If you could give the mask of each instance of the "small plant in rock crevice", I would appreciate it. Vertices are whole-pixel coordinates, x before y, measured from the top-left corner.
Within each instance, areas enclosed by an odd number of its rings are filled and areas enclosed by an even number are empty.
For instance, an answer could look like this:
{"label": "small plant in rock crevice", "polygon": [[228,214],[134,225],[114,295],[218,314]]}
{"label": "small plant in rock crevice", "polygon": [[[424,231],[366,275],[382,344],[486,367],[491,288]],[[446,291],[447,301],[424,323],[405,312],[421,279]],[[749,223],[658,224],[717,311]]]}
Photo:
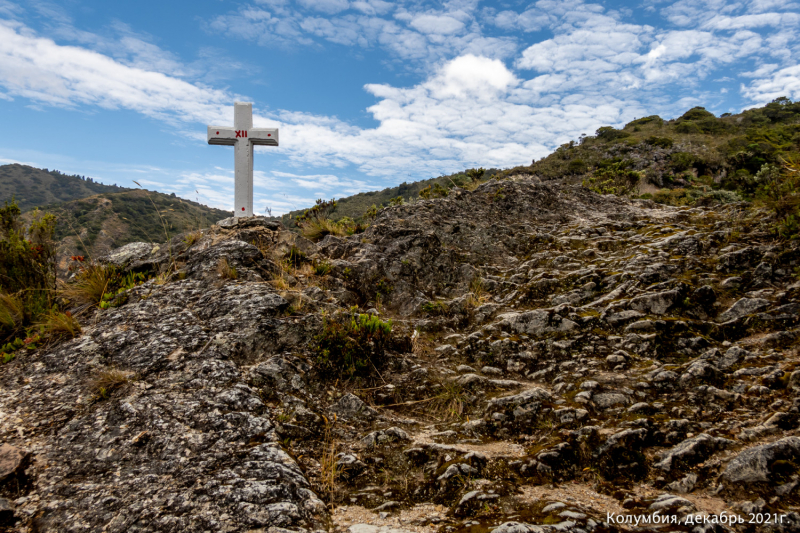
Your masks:
{"label": "small plant in rock crevice", "polygon": [[52,310],[41,319],[38,324],[42,332],[55,338],[74,338],[80,335],[82,331],[81,326],[75,318],[69,311],[63,312],[56,310]]}
{"label": "small plant in rock crevice", "polygon": [[108,399],[113,391],[121,387],[132,380],[134,377],[133,373],[114,368],[108,368],[97,371],[90,380],[90,388],[96,401]]}
{"label": "small plant in rock crevice", "polygon": [[446,303],[439,301],[430,301],[425,303],[420,307],[421,311],[429,315],[434,316],[441,316],[446,315],[449,311],[449,307]]}
{"label": "small plant in rock crevice", "polygon": [[113,265],[105,265],[97,263],[86,263],[80,258],[69,267],[75,274],[72,280],[61,284],[60,296],[73,304],[86,307],[95,306],[105,309],[119,305],[124,302],[125,298],[121,298],[125,292],[145,282],[147,279],[144,273],[130,272],[124,273]]}
{"label": "small plant in rock crevice", "polygon": [[233,280],[238,278],[238,272],[234,265],[233,266],[226,257],[222,257],[218,262],[217,267],[217,273],[222,279],[226,279]]}
{"label": "small plant in rock crevice", "polygon": [[591,177],[583,180],[583,186],[588,189],[600,194],[609,194],[622,195],[629,194],[636,186],[642,177],[642,173],[634,170],[630,170],[631,162],[626,160],[611,160],[601,162]]}
{"label": "small plant in rock crevice", "polygon": [[314,269],[314,274],[318,276],[326,276],[331,272],[332,268],[330,262],[326,261],[322,261],[320,262],[316,262],[313,267]]}
{"label": "small plant in rock crevice", "polygon": [[340,473],[341,468],[337,464],[337,456],[338,443],[333,430],[337,420],[335,413],[332,421],[323,415],[325,426],[323,434],[322,453],[320,460],[320,470],[319,481],[321,496],[329,501],[334,500],[337,487],[337,479]]}
{"label": "small plant in rock crevice", "polygon": [[376,316],[357,313],[354,308],[346,312],[341,312],[324,318],[322,332],[315,337],[313,348],[317,355],[317,364],[321,374],[337,377],[367,376],[373,372],[377,372],[387,361],[386,350],[392,338],[392,321],[383,321]]}

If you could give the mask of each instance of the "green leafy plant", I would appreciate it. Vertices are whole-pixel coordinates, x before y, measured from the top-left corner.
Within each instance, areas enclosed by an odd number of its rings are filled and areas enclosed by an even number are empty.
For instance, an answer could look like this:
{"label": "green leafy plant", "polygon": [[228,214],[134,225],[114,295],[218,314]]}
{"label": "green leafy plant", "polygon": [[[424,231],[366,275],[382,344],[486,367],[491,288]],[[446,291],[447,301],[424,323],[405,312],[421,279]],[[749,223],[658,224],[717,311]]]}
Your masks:
{"label": "green leafy plant", "polygon": [[424,303],[421,307],[421,311],[430,315],[435,316],[439,316],[448,314],[449,309],[448,305],[443,302],[439,301],[431,301]]}
{"label": "green leafy plant", "polygon": [[630,170],[631,161],[618,159],[600,161],[598,167],[590,178],[583,180],[582,185],[586,188],[600,194],[609,194],[622,195],[629,194],[635,188],[642,176],[641,172]]}
{"label": "green leafy plant", "polygon": [[31,222],[26,226],[20,218],[21,212],[14,200],[0,208],[0,342],[6,342],[19,336],[24,329],[29,327],[50,310],[53,304],[56,279],[56,247],[53,240],[56,222],[53,215],[34,210],[31,217]]}
{"label": "green leafy plant", "polygon": [[326,276],[331,272],[332,268],[330,262],[326,261],[322,261],[314,263],[314,274],[318,276]]}
{"label": "green leafy plant", "polygon": [[317,364],[322,373],[340,377],[365,376],[380,369],[386,362],[386,349],[392,337],[392,321],[385,322],[376,316],[360,314],[354,308],[347,312],[341,312],[324,319],[322,332],[315,338],[313,347],[317,355]]}
{"label": "green leafy plant", "polygon": [[649,145],[666,149],[673,147],[674,142],[672,138],[666,137],[650,136],[644,140],[644,143]]}

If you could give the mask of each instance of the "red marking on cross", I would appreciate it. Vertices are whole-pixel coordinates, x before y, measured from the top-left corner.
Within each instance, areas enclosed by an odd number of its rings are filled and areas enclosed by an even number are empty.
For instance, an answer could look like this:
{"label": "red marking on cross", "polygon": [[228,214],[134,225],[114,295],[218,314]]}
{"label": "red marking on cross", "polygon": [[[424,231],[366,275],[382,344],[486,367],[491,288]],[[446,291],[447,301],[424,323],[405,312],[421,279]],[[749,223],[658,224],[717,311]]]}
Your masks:
{"label": "red marking on cross", "polygon": [[245,211],[245,207],[242,207],[242,211]]}
{"label": "red marking on cross", "polygon": [[217,131],[216,133],[218,136],[219,132],[219,131]]}
{"label": "red marking on cross", "polygon": [[238,138],[242,137],[241,131],[240,130],[236,130],[235,133],[236,138]]}
{"label": "red marking on cross", "polygon": [[268,134],[268,137],[271,137],[271,134]]}

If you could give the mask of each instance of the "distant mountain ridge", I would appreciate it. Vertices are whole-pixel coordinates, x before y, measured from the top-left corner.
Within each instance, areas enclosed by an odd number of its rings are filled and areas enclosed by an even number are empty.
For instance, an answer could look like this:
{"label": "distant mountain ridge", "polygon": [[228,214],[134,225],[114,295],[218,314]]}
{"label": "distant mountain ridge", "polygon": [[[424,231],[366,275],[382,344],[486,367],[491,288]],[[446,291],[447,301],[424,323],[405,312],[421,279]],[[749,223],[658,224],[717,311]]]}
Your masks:
{"label": "distant mountain ridge", "polygon": [[179,198],[172,194],[102,184],[79,175],[67,175],[55,170],[45,170],[18,164],[0,166],[0,204],[14,199],[26,217],[37,207],[56,215],[58,221],[56,233],[60,269],[65,269],[72,255],[83,255],[92,258],[102,255],[117,247],[136,241],[162,242],[177,234],[205,228],[224,218],[231,216],[232,212],[209,207],[195,202]]}
{"label": "distant mountain ridge", "polygon": [[16,164],[0,165],[0,202],[9,201],[13,198],[23,212],[37,207],[75,200],[102,193],[114,193],[126,191],[132,189],[115,185],[106,185],[80,175],[66,175],[57,170],[40,169],[26,165]]}

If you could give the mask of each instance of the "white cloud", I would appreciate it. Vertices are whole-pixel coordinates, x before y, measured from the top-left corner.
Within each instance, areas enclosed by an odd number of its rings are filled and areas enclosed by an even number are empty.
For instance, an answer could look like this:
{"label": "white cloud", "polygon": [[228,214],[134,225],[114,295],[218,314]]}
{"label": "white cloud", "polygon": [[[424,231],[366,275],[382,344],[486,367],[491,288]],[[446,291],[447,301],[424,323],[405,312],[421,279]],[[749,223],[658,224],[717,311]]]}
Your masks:
{"label": "white cloud", "polygon": [[758,104],[763,104],[771,101],[778,97],[785,96],[795,100],[800,99],[800,65],[795,65],[790,67],[784,68],[776,72],[772,76],[755,80],[748,86],[742,85],[742,93],[748,98]]}
{"label": "white cloud", "polygon": [[476,2],[448,2],[439,9],[422,9],[417,2],[402,2],[392,3],[375,0],[349,3],[344,10],[346,2],[335,1],[334,5],[341,10],[324,17],[290,5],[261,2],[259,7],[249,6],[241,7],[238,11],[215,17],[206,26],[208,31],[256,42],[261,45],[291,48],[321,44],[318,39],[341,45],[383,49],[402,62],[405,68],[429,70],[431,66],[456,56],[469,53],[495,58],[508,58],[518,50],[518,42],[513,36],[485,36],[476,22]]}
{"label": "white cloud", "polygon": [[0,82],[9,94],[25,97],[39,103],[69,107],[84,104],[97,105],[104,108],[127,108],[149,116],[174,122],[182,115],[192,120],[211,121],[225,116],[224,108],[232,96],[224,92],[195,85],[161,73],[125,65],[107,56],[84,48],[58,45],[50,39],[37,37],[27,28],[16,22],[0,21]]}
{"label": "white cloud", "polygon": [[338,13],[349,8],[349,2],[346,0],[298,0],[300,4],[308,8],[318,11],[330,14]]}
{"label": "white cloud", "polygon": [[289,181],[302,188],[307,189],[312,189],[316,191],[325,191],[326,194],[335,189],[338,193],[354,194],[368,190],[372,190],[382,188],[360,180],[343,179],[335,175],[327,174],[301,175],[277,171],[271,173],[280,181]]}
{"label": "white cloud", "polygon": [[439,15],[423,14],[415,17],[410,21],[410,26],[422,33],[427,34],[438,34],[447,35],[457,33],[463,30],[465,26],[463,22],[447,15]]}

